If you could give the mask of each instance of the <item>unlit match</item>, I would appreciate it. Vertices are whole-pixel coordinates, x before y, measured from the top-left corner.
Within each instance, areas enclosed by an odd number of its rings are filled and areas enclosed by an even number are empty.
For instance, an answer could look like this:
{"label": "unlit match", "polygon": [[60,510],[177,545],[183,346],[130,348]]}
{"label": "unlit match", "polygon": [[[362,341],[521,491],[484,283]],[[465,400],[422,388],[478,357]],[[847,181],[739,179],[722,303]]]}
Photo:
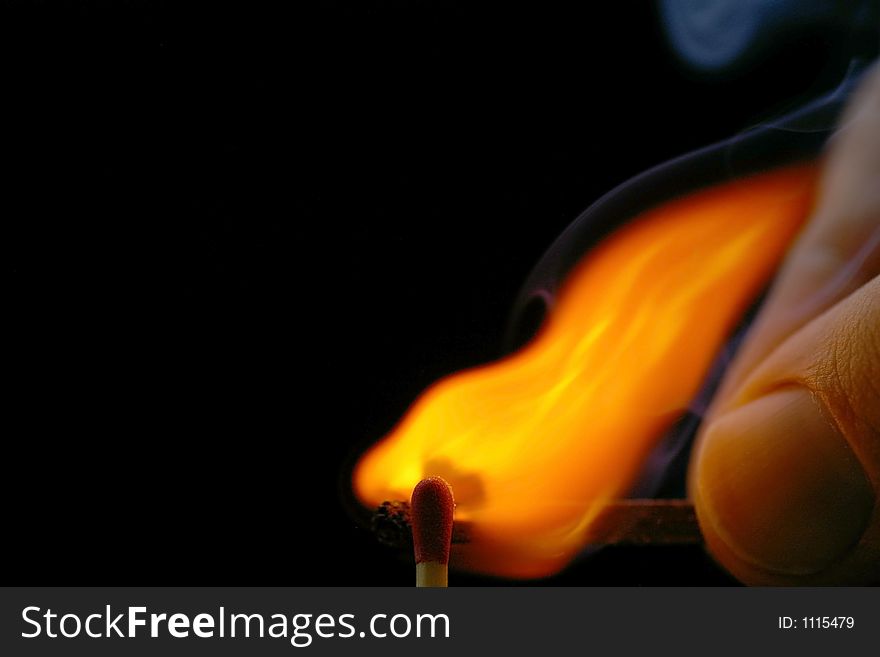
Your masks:
{"label": "unlit match", "polygon": [[448,483],[440,477],[430,477],[419,482],[413,490],[411,501],[411,524],[416,566],[416,587],[446,587],[448,583],[448,564],[453,528],[454,501],[452,491]]}

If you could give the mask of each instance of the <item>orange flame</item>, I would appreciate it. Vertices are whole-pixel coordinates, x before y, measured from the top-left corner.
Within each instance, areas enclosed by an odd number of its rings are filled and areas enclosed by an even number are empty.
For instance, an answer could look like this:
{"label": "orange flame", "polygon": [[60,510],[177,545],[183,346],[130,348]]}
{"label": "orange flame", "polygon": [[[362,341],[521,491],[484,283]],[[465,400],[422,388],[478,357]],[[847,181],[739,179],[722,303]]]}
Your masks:
{"label": "orange flame", "polygon": [[446,377],[423,393],[392,433],[362,456],[354,472],[354,488],[359,501],[372,508],[386,500],[408,500],[417,481],[433,474],[449,480],[456,498],[456,520],[470,521],[472,543],[454,546],[453,565],[484,573],[517,578],[548,576],[562,568],[584,547],[586,531],[604,500],[627,494],[647,454],[696,394],[718,350],[741,315],[772,274],[811,207],[815,168],[799,164],[727,183],[664,204],[642,214],[598,245],[568,276],[557,303],[537,338],[521,351],[498,362]]}

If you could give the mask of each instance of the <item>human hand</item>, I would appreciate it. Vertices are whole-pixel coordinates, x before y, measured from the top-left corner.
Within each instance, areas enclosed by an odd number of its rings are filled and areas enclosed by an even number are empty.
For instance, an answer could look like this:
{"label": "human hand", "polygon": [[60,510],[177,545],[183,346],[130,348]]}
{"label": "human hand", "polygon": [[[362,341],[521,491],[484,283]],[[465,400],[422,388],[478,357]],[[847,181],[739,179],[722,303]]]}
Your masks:
{"label": "human hand", "polygon": [[880,67],[870,71],[848,109],[825,162],[816,209],[788,257],[767,300],[720,389],[699,436],[689,474],[689,486],[708,547],[718,561],[743,582],[760,585],[880,583],[880,251]]}

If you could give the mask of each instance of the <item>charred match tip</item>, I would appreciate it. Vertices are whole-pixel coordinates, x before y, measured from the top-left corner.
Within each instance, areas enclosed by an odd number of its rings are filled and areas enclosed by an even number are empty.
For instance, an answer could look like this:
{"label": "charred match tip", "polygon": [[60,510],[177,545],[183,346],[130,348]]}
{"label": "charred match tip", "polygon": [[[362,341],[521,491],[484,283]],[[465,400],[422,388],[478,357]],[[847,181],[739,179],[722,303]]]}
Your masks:
{"label": "charred match tip", "polygon": [[451,488],[445,480],[437,476],[427,478],[419,482],[414,489],[411,498],[411,519],[413,540],[416,563],[436,562],[444,565],[448,564],[453,525],[454,500]]}

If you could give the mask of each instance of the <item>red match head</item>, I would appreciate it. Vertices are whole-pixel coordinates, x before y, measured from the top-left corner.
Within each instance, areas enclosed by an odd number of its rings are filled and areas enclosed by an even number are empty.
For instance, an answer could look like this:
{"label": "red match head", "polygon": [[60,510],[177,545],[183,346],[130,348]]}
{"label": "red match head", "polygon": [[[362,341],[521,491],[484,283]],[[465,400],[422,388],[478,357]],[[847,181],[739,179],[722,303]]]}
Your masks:
{"label": "red match head", "polygon": [[420,481],[413,490],[411,501],[411,517],[416,563],[431,561],[448,564],[453,523],[454,500],[451,488],[444,479],[434,476]]}

